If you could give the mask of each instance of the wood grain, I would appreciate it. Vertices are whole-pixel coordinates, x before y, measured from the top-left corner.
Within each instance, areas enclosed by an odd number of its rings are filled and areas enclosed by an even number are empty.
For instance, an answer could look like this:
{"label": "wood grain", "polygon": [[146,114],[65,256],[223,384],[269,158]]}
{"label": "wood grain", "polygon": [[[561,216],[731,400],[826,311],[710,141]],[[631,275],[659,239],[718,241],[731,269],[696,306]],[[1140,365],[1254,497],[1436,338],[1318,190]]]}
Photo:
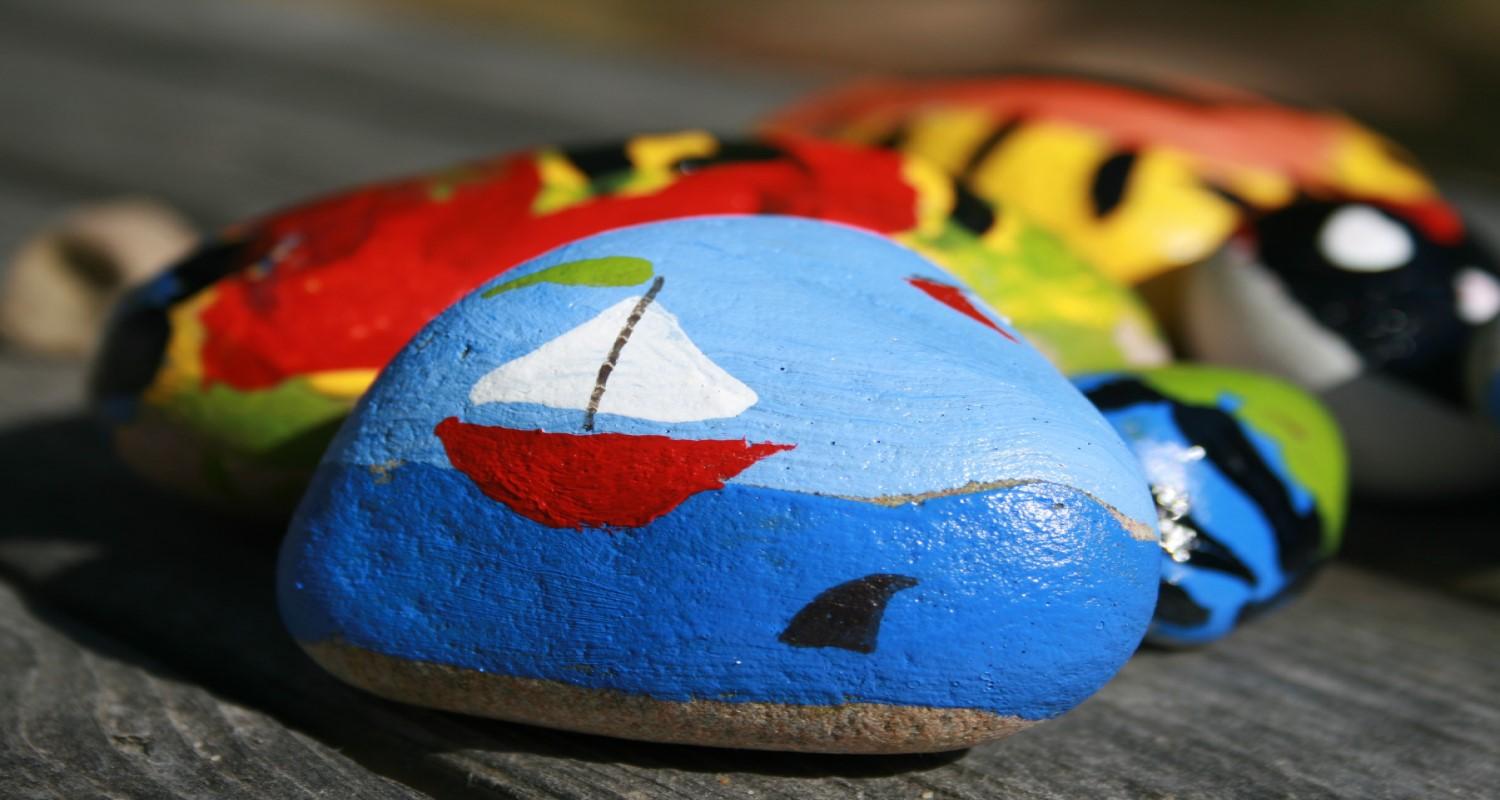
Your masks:
{"label": "wood grain", "polygon": [[268,716],[218,698],[196,686],[161,673],[155,664],[99,635],[52,614],[36,615],[13,590],[0,585],[0,780],[6,798],[197,798],[238,797],[286,799],[355,795],[370,798],[417,798],[425,795],[374,774],[327,747],[287,728]]}

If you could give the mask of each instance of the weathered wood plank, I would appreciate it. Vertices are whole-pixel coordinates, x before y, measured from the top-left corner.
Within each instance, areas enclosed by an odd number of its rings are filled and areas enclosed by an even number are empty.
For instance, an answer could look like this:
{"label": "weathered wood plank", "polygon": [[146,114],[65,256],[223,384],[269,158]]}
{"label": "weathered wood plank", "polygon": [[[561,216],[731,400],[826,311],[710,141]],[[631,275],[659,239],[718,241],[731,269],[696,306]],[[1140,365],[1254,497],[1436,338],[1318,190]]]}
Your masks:
{"label": "weathered wood plank", "polygon": [[32,416],[53,413],[58,409],[71,409],[80,407],[83,401],[85,377],[84,370],[79,364],[61,360],[37,357],[28,357],[12,353],[0,353],[0,425],[9,425]]}
{"label": "weathered wood plank", "polygon": [[102,796],[120,798],[308,798],[327,797],[414,798],[426,795],[374,774],[344,756],[258,712],[224,701],[193,685],[163,674],[153,662],[55,614],[35,615],[11,589],[0,582],[0,794],[8,798],[73,798]]}
{"label": "weathered wood plank", "polygon": [[621,742],[400,707],[343,687],[308,663],[280,630],[271,596],[275,530],[258,529],[181,507],[136,485],[117,470],[94,432],[75,419],[12,427],[0,436],[0,474],[10,521],[0,539],[0,567],[32,593],[164,660],[223,695],[266,710],[374,762],[493,795],[589,797],[828,797],[859,793],[871,797],[957,797],[1158,796],[1465,797],[1500,783],[1500,681],[1492,667],[1500,658],[1495,613],[1347,567],[1332,568],[1307,599],[1218,646],[1188,653],[1144,651],[1098,696],[1060,720],[964,755],[891,759],[828,758],[704,750]]}
{"label": "weathered wood plank", "polygon": [[620,62],[592,54],[569,54],[518,39],[483,38],[415,20],[378,22],[361,15],[251,4],[147,0],[123,5],[102,0],[0,0],[0,104],[14,124],[0,127],[0,179],[69,187],[80,197],[141,190],[161,195],[214,225],[331,188],[553,139],[587,139],[687,126],[740,130],[764,110],[794,93],[799,83],[661,63]]}
{"label": "weathered wood plank", "polygon": [[[189,0],[145,0],[126,6],[106,0],[62,0],[37,8],[26,0],[5,0],[0,6],[10,17],[46,24],[50,40],[87,39],[87,49],[117,52],[125,41],[131,64],[169,67],[157,73],[170,83],[186,78],[233,91],[247,84],[260,94],[272,89],[291,104],[343,109],[341,116],[400,113],[410,106],[421,113],[398,124],[429,130],[434,123],[461,135],[476,135],[463,120],[503,111],[549,121],[555,126],[619,126],[625,130],[653,124],[682,125],[707,118],[740,128],[750,123],[770,104],[789,99],[812,83],[806,76],[737,70],[698,61],[687,63],[605,53],[580,45],[538,42],[528,36],[490,29],[482,36],[416,16],[361,13],[358,8],[303,4],[294,9],[270,3],[203,4]],[[246,58],[255,60],[255,72],[239,70]]]}
{"label": "weathered wood plank", "polygon": [[223,222],[345,183],[434,165],[483,151],[424,136],[402,135],[371,125],[282,106],[272,97],[244,97],[202,86],[174,86],[102,57],[77,57],[45,40],[27,39],[0,25],[0,72],[9,77],[0,83],[0,104],[28,122],[0,134],[0,171],[11,181],[69,187],[80,198],[135,190],[157,194],[212,222]]}

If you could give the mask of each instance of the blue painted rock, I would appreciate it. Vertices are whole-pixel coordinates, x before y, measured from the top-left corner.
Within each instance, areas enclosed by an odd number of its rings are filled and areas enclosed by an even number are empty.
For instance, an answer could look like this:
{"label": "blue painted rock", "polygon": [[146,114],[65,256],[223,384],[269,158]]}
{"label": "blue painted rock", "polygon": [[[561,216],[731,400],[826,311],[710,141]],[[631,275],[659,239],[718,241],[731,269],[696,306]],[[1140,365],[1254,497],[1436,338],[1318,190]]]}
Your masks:
{"label": "blue painted rock", "polygon": [[495,279],[429,323],[386,368],[337,435],[293,521],[279,564],[279,604],[292,634],[319,663],[343,679],[392,699],[512,720],[624,737],[736,747],[833,752],[916,752],[959,748],[1004,735],[1072,708],[1107,681],[1138,645],[1152,615],[1160,566],[1152,499],[1135,457],[1087,400],[999,317],[924,258],[883,238],[840,225],[781,217],[710,217],[627,228],[571,243]]}
{"label": "blue painted rock", "polygon": [[1133,374],[1119,373],[1078,377],[1075,382],[1106,416],[1140,458],[1157,504],[1163,548],[1162,583],[1157,612],[1147,639],[1165,645],[1201,644],[1227,635],[1240,622],[1279,605],[1297,591],[1337,549],[1346,508],[1346,464],[1339,433],[1331,417],[1310,395],[1282,381],[1250,373],[1197,365],[1176,365]]}

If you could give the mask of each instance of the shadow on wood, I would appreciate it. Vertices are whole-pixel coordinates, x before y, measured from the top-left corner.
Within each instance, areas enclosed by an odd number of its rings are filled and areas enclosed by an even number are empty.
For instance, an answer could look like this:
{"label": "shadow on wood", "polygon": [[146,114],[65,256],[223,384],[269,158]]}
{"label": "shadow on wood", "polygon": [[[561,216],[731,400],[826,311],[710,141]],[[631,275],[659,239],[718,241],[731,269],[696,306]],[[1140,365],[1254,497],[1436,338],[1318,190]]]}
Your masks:
{"label": "shadow on wood", "polygon": [[336,682],[304,656],[281,627],[274,599],[275,556],[281,532],[276,526],[225,517],[168,496],[138,482],[111,456],[104,434],[87,419],[71,416],[0,432],[0,468],[10,520],[0,536],[0,567],[30,596],[108,631],[152,657],[138,666],[149,671],[164,662],[218,693],[265,710],[338,746],[381,771],[409,778],[412,771],[434,771],[467,782],[498,764],[489,763],[501,754],[543,756],[563,762],[659,768],[706,775],[730,772],[802,777],[871,777],[925,770],[951,762],[963,753],[874,758],[735,751],[642,743],[547,730],[401,706],[375,698]]}
{"label": "shadow on wood", "polygon": [[1500,608],[1500,535],[1500,509],[1493,494],[1418,504],[1393,504],[1366,497],[1353,504],[1341,558],[1380,571],[1404,582],[1433,588]]}
{"label": "shadow on wood", "polygon": [[131,663],[146,665],[149,660],[115,641],[53,611],[29,611],[9,587],[0,582],[0,777],[7,797],[239,797],[276,799],[317,796],[320,786],[337,786],[362,798],[413,798],[422,796],[410,788],[379,777],[349,759],[262,714],[213,696],[197,685]]}

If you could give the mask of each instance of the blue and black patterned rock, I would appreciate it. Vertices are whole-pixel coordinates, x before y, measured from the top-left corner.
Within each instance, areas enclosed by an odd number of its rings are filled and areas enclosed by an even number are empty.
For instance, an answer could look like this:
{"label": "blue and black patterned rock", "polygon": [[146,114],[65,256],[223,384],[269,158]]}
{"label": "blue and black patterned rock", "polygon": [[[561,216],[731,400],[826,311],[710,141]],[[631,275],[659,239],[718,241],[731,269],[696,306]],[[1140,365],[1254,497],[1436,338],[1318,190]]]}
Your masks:
{"label": "blue and black patterned rock", "polygon": [[1157,504],[1163,551],[1161,596],[1148,639],[1167,645],[1203,644],[1228,634],[1237,624],[1279,605],[1307,583],[1320,565],[1337,550],[1346,508],[1346,463],[1339,433],[1329,414],[1310,395],[1280,380],[1241,371],[1198,365],[1178,365],[1139,372],[1088,376],[1074,379],[1140,458]]}

